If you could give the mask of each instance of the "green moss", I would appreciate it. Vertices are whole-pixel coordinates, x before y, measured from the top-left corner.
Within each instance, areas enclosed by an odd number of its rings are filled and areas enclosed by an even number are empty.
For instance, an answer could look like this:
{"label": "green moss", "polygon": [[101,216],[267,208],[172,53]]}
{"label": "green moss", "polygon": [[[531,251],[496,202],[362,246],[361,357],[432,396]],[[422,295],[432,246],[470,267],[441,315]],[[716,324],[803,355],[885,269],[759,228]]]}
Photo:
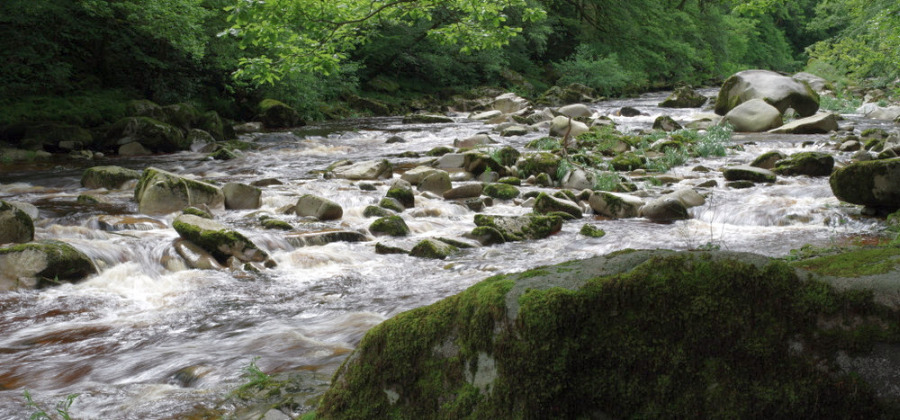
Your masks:
{"label": "green moss", "polygon": [[618,171],[629,171],[644,168],[647,162],[646,157],[638,155],[632,152],[626,152],[614,157],[610,163],[613,168]]}
{"label": "green moss", "polygon": [[778,174],[791,176],[792,175],[827,176],[831,173],[834,166],[834,159],[830,154],[819,152],[800,152],[792,155],[788,158],[776,162],[773,171]]}
{"label": "green moss", "polygon": [[506,166],[514,166],[521,154],[514,148],[510,146],[504,146],[496,150],[491,153],[491,158],[496,162],[501,165]]}
{"label": "green moss", "polygon": [[195,207],[187,207],[182,210],[182,214],[188,214],[200,217],[206,219],[213,219],[213,216],[207,212]]}
{"label": "green moss", "polygon": [[868,161],[857,162],[836,170],[832,174],[829,181],[832,191],[837,198],[846,202],[879,208],[900,209],[900,194],[890,185],[900,174],[900,158]]}
{"label": "green moss", "polygon": [[535,200],[534,205],[534,212],[540,214],[547,214],[560,212],[566,215],[565,219],[574,218],[582,218],[582,210],[572,202],[568,201],[568,198],[564,199],[553,198],[545,193],[540,193]]}
{"label": "green moss", "polygon": [[594,226],[590,224],[584,224],[581,229],[579,233],[587,237],[600,238],[606,235],[605,231]]}
{"label": "green moss", "polygon": [[515,186],[519,186],[521,185],[521,181],[518,177],[505,177],[501,178],[496,182],[498,183],[510,185]]}
{"label": "green moss", "polygon": [[80,280],[96,272],[93,262],[87,256],[70,245],[60,241],[50,240],[20,244],[0,249],[0,255],[29,251],[41,253],[46,261],[46,268],[35,274],[39,279],[37,287],[53,286],[62,281]]}
{"label": "green moss", "polygon": [[220,263],[225,264],[232,254],[226,251],[230,249],[242,249],[246,255],[246,250],[253,250],[266,259],[268,256],[265,252],[261,250],[251,241],[239,232],[230,229],[214,230],[206,230],[196,225],[176,219],[172,225],[181,237],[199,246],[211,254]]}
{"label": "green moss", "polygon": [[388,210],[399,213],[404,211],[405,209],[404,205],[398,200],[390,197],[386,197],[379,201],[379,207]]}
{"label": "green moss", "polygon": [[426,153],[427,156],[434,156],[432,157],[442,156],[446,154],[454,152],[453,151],[453,149],[444,146],[440,146],[432,149],[427,152]]}
{"label": "green moss", "polygon": [[394,215],[394,212],[382,207],[369,205],[365,208],[363,213],[364,217],[385,217],[389,216]]}
{"label": "green moss", "polygon": [[400,202],[405,208],[411,208],[415,206],[415,200],[413,191],[409,188],[399,187],[392,187],[386,192],[386,197],[393,198]]}
{"label": "green moss", "polygon": [[533,175],[538,175],[542,173],[551,174],[556,174],[561,158],[558,156],[551,153],[541,152],[527,155],[517,163],[517,167],[523,177],[527,177]]}
{"label": "green moss", "polygon": [[409,235],[410,231],[404,220],[400,216],[392,215],[393,216],[382,217],[376,220],[370,225],[369,230],[374,234],[385,234],[391,236],[404,236]]}
{"label": "green moss", "polygon": [[520,192],[517,188],[508,184],[496,183],[484,185],[483,194],[493,198],[508,200],[519,196]]}
{"label": "green moss", "polygon": [[892,247],[884,248],[862,249],[844,252],[834,255],[825,256],[794,262],[793,266],[824,275],[843,277],[857,277],[869,275],[885,274],[894,270],[900,265],[900,249]]}
{"label": "green moss", "polygon": [[489,227],[495,229],[502,234],[505,241],[517,241],[529,239],[542,239],[560,230],[562,225],[562,220],[559,216],[550,215],[500,216],[477,214],[474,217],[474,223],[479,227]]}
{"label": "green moss", "polygon": [[230,160],[238,158],[238,155],[232,151],[228,149],[223,147],[216,150],[208,155],[208,157],[214,160],[224,160],[222,161]]}
{"label": "green moss", "polygon": [[271,229],[288,231],[293,230],[293,226],[285,221],[270,218],[262,221],[261,224],[265,229]]}
{"label": "green moss", "polygon": [[454,253],[460,251],[457,247],[439,240],[426,239],[417,243],[411,250],[409,255],[422,258],[437,259],[444,259]]}
{"label": "green moss", "polygon": [[560,141],[556,138],[552,137],[543,137],[538,139],[530,141],[525,146],[526,148],[533,149],[551,151],[557,151],[561,149]]}

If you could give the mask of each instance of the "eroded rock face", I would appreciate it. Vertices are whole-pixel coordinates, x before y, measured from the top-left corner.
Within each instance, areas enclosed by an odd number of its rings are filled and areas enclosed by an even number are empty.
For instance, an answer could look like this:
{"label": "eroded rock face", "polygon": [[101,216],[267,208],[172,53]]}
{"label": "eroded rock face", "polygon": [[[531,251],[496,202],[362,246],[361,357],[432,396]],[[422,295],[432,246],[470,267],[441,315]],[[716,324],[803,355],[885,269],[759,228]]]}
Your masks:
{"label": "eroded rock face", "polygon": [[224,209],[225,198],[224,194],[220,188],[204,182],[190,179],[152,167],[145,169],[135,189],[135,199],[138,203],[140,212],[145,214],[152,215],[166,214],[181,210],[190,206],[204,205],[212,209]]}
{"label": "eroded rock face", "polygon": [[723,84],[716,102],[715,112],[720,115],[725,115],[739,105],[752,99],[763,99],[783,113],[789,108],[793,108],[800,116],[805,117],[815,114],[819,107],[819,96],[806,84],[775,72],[764,70],[746,70],[733,75]]}
{"label": "eroded rock face", "polygon": [[831,174],[830,183],[833,192],[837,198],[843,201],[875,208],[900,209],[900,158],[888,159],[867,161],[854,163],[836,170]]}
{"label": "eroded rock face", "polygon": [[[317,411],[317,418],[343,418],[351,414],[360,418],[595,418],[676,418],[686,412],[735,418],[780,417],[880,418],[885,402],[896,403],[896,391],[877,401],[876,392],[861,382],[865,379],[848,372],[867,355],[885,354],[884,347],[869,347],[895,323],[869,296],[857,304],[849,292],[841,292],[782,263],[754,254],[726,252],[676,252],[660,251],[626,251],[484,280],[462,293],[397,316],[370,330],[335,376]],[[634,380],[647,374],[651,362],[654,381]],[[850,359],[843,348],[864,349]],[[887,361],[888,368],[896,369],[897,362]]]}

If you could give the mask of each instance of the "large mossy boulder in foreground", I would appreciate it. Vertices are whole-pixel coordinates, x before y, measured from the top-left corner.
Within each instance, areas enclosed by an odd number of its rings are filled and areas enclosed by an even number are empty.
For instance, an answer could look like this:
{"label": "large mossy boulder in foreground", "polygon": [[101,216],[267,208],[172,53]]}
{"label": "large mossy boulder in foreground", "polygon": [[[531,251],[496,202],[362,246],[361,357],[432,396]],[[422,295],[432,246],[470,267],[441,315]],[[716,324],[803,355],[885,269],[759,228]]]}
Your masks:
{"label": "large mossy boulder in foreground", "polygon": [[789,108],[793,108],[800,116],[805,117],[815,114],[819,107],[819,96],[806,84],[778,73],[766,70],[746,70],[734,74],[725,81],[716,100],[715,110],[716,114],[725,115],[740,104],[753,99],[762,99],[769,103],[783,113]]}
{"label": "large mossy boulder in foreground", "polygon": [[874,208],[895,209],[900,209],[900,158],[858,162],[836,170],[831,174],[830,183],[832,191],[837,198],[848,203],[858,204]]}
{"label": "large mossy boulder in foreground", "polygon": [[628,251],[541,268],[519,274],[494,276],[437,303],[400,314],[370,330],[336,374],[318,409],[317,418],[500,418],[523,419],[564,418],[704,418],[727,419],[783,418],[897,418],[890,407],[899,394],[889,381],[879,386],[877,376],[888,378],[892,374],[864,367],[867,360],[896,373],[896,361],[866,358],[886,348],[898,352],[898,327],[897,312],[874,302],[871,293],[855,290],[840,292],[810,274],[754,254],[716,252]]}
{"label": "large mossy boulder in foreground", "polygon": [[0,248],[0,291],[37,288],[56,285],[62,282],[72,282],[81,280],[97,272],[91,259],[70,245],[59,241],[40,241]]}
{"label": "large mossy boulder in foreground", "polygon": [[135,189],[135,199],[138,203],[140,213],[151,215],[166,214],[181,210],[190,206],[204,205],[213,209],[224,209],[225,196],[221,188],[204,182],[190,179],[155,168],[151,167],[145,169]]}

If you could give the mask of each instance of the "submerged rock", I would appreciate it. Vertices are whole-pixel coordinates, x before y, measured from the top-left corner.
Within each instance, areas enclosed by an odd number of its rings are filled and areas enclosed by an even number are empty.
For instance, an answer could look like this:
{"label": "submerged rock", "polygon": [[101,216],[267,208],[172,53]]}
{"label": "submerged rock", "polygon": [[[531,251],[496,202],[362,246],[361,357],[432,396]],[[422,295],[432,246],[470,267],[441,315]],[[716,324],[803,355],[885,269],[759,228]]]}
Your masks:
{"label": "submerged rock", "polygon": [[[838,291],[820,281],[801,276],[785,264],[758,255],[724,252],[622,251],[614,254],[542,268],[519,274],[494,276],[437,303],[400,314],[369,331],[338,372],[318,408],[317,418],[438,418],[676,418],[681,417],[764,418],[881,418],[888,404],[897,401],[896,389],[880,400],[848,360],[865,363],[864,356],[884,354],[871,344],[890,337],[896,321],[866,294]],[[888,358],[886,368],[894,370],[897,363]],[[886,345],[892,354],[897,345]]]}
{"label": "submerged rock", "polygon": [[59,241],[49,240],[47,241],[33,242],[0,248],[0,291],[39,288],[57,285],[63,282],[76,282],[96,273],[96,268],[90,258],[70,245]]}

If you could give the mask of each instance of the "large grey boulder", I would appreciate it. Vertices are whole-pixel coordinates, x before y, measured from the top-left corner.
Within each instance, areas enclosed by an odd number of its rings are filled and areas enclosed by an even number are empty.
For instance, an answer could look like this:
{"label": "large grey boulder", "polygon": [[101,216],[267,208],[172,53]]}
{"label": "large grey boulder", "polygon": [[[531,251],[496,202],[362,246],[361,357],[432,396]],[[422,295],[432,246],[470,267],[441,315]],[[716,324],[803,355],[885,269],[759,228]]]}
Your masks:
{"label": "large grey boulder", "polygon": [[562,137],[568,134],[569,138],[574,138],[581,134],[588,132],[590,128],[585,124],[566,116],[556,116],[551,122],[549,133],[552,136]]}
{"label": "large grey boulder", "polygon": [[56,285],[62,282],[73,282],[85,279],[97,271],[91,259],[70,245],[59,241],[42,241],[15,245],[0,249],[0,291],[37,288]]}
{"label": "large grey boulder", "polygon": [[900,208],[900,158],[876,160],[853,163],[837,170],[832,173],[830,179],[830,186],[835,196],[843,201],[875,208],[896,209]]}
{"label": "large grey boulder", "polygon": [[173,227],[180,237],[197,245],[212,255],[220,264],[231,265],[228,260],[233,258],[243,263],[265,263],[267,267],[272,267],[276,264],[269,257],[267,253],[242,234],[215,221],[189,214],[182,214],[173,221]]}
{"label": "large grey boulder", "polygon": [[181,210],[186,207],[204,205],[212,209],[224,209],[225,196],[221,188],[207,183],[187,178],[159,169],[151,167],[145,169],[135,189],[135,199],[138,203],[140,212],[149,215],[166,214]]}
{"label": "large grey boulder", "polygon": [[770,130],[778,127],[782,125],[782,115],[780,111],[765,101],[760,99],[752,99],[740,104],[731,110],[725,115],[723,120],[731,124],[736,132],[761,132]]}
{"label": "large grey boulder", "polygon": [[34,238],[34,226],[32,218],[19,208],[5,201],[0,200],[0,244],[19,243],[31,242]]}
{"label": "large grey boulder", "polygon": [[582,218],[582,209],[575,203],[568,200],[561,199],[542,192],[536,197],[534,204],[534,212],[538,214],[547,214],[557,212],[567,213],[575,218]]}
{"label": "large grey boulder", "polygon": [[575,118],[584,117],[590,117],[592,114],[592,112],[588,106],[584,104],[572,104],[561,107],[556,111],[563,116]]}
{"label": "large grey boulder", "polygon": [[418,191],[429,192],[441,196],[447,191],[449,191],[452,187],[450,176],[446,171],[438,171],[431,174],[424,178],[418,186]]}
{"label": "large grey boulder", "polygon": [[343,215],[343,210],[341,206],[333,201],[325,198],[309,194],[305,194],[299,198],[293,209],[297,215],[303,217],[314,217],[320,220],[333,220],[340,219]]}
{"label": "large grey boulder", "polygon": [[86,169],[83,173],[81,180],[81,185],[86,188],[96,189],[99,188],[105,188],[111,190],[119,189],[126,183],[132,180],[137,180],[141,178],[141,172],[117,166],[97,166]]}
{"label": "large grey boulder", "polygon": [[606,192],[595,192],[589,199],[589,203],[594,212],[601,215],[612,218],[627,218],[638,217],[640,208],[644,205],[644,201],[639,197],[625,194]]}
{"label": "large grey boulder", "polygon": [[260,188],[240,183],[227,183],[222,188],[225,199],[225,208],[234,210],[247,209],[258,209],[261,205],[261,197],[262,191]]}
{"label": "large grey boulder", "polygon": [[412,185],[416,185],[420,184],[423,179],[428,176],[434,173],[441,172],[441,170],[432,167],[426,166],[418,166],[403,173],[400,178],[403,180],[408,182]]}
{"label": "large grey boulder", "polygon": [[334,169],[333,173],[338,178],[354,180],[368,180],[387,179],[392,177],[393,173],[393,166],[386,160],[371,160],[338,167]]}
{"label": "large grey boulder", "polygon": [[834,131],[838,129],[837,115],[833,113],[818,113],[816,115],[792,121],[780,127],[770,130],[769,133],[782,134],[824,134]]}
{"label": "large grey boulder", "polygon": [[513,93],[507,93],[496,97],[491,105],[492,109],[501,111],[504,114],[510,114],[518,112],[529,107],[530,105],[529,101]]}
{"label": "large grey boulder", "polygon": [[816,75],[806,72],[798,72],[791,77],[798,81],[803,82],[810,86],[815,92],[820,93],[824,91],[828,90],[828,81],[825,79]]}
{"label": "large grey boulder", "polygon": [[724,82],[716,101],[715,112],[720,115],[725,115],[739,105],[752,99],[759,99],[764,100],[778,109],[779,113],[784,113],[788,108],[792,108],[802,117],[814,115],[819,107],[819,95],[806,84],[775,72],[764,70],[746,70],[733,75]]}
{"label": "large grey boulder", "polygon": [[445,191],[442,196],[448,200],[462,199],[479,197],[482,193],[484,188],[482,183],[469,183]]}

